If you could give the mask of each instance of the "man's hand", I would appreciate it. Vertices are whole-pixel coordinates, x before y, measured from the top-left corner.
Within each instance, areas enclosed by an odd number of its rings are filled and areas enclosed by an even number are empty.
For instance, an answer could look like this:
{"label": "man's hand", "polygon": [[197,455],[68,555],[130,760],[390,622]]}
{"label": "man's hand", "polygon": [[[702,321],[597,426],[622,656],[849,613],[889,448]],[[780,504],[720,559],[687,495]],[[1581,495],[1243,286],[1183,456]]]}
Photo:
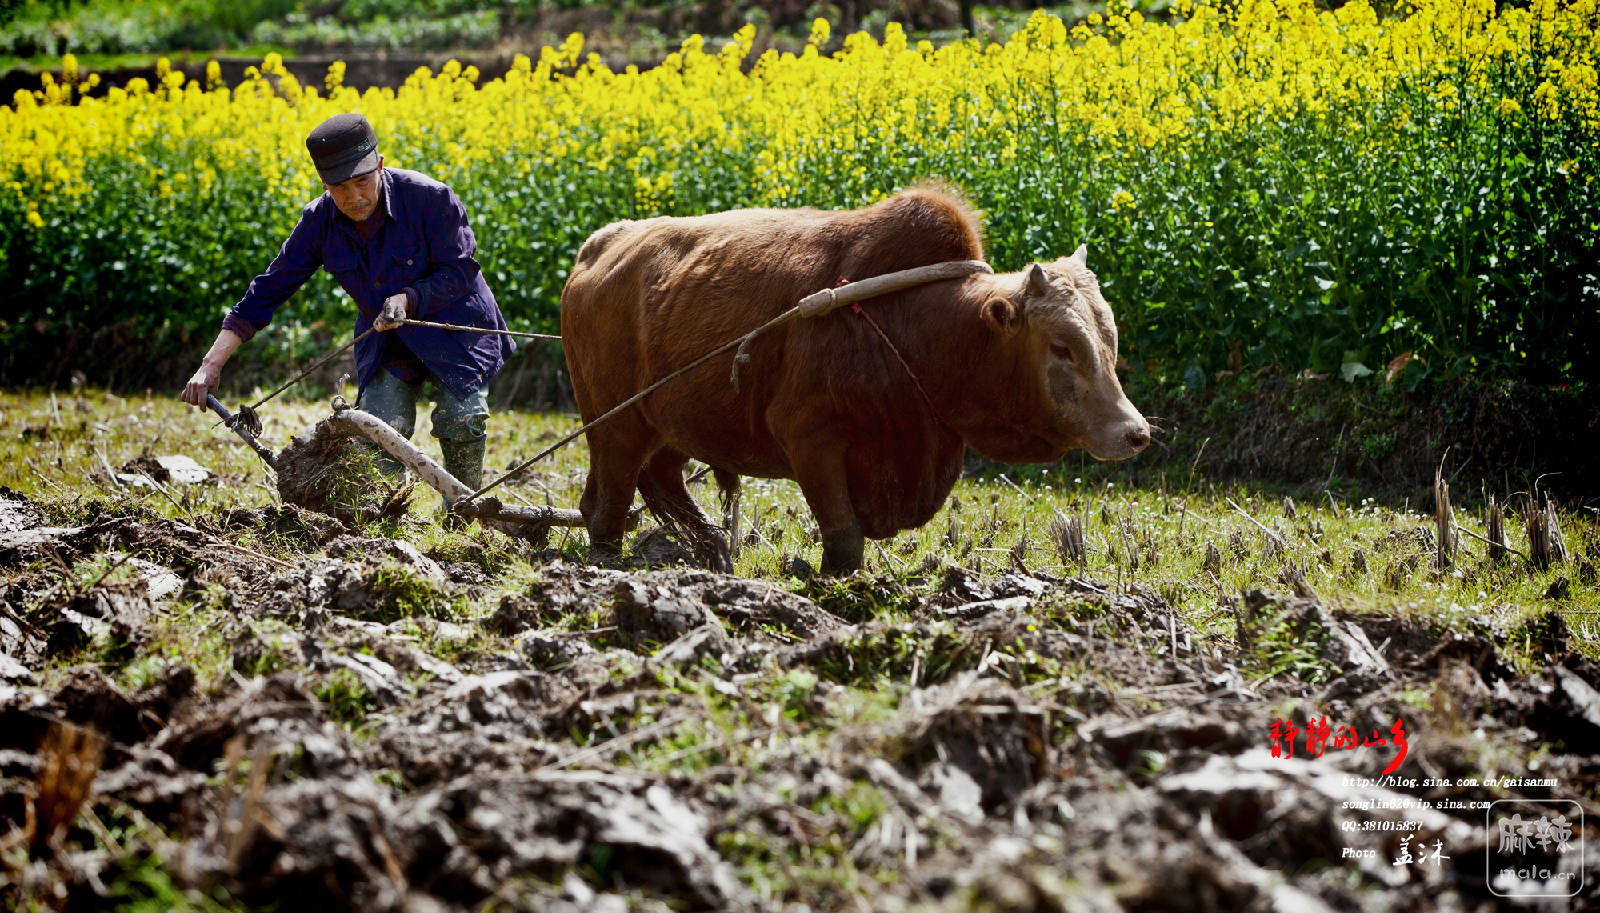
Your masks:
{"label": "man's hand", "polygon": [[199,407],[207,406],[206,396],[217,388],[220,380],[221,366],[204,360],[200,367],[186,384],[181,395],[182,400],[188,404]]}
{"label": "man's hand", "polygon": [[402,293],[388,297],[385,301],[380,315],[374,320],[373,328],[381,332],[390,330],[402,326],[402,321],[406,319],[408,299],[406,295]]}
{"label": "man's hand", "polygon": [[185,403],[198,407],[205,407],[207,394],[218,388],[222,368],[243,340],[241,336],[229,329],[222,329],[212,347],[203,358],[201,365],[183,389],[181,398]]}

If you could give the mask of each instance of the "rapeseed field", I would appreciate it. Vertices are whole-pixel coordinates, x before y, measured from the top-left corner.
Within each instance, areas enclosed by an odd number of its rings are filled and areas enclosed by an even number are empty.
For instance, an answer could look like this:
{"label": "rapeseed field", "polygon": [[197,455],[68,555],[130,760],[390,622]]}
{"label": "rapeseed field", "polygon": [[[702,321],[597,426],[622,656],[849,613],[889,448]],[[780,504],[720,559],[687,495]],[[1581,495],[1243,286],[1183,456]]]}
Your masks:
{"label": "rapeseed field", "polygon": [[[87,323],[110,301],[149,301],[128,315],[156,335],[178,328],[206,333],[271,256],[319,185],[301,143],[312,126],[333,113],[361,110],[376,126],[388,164],[427,172],[457,187],[473,216],[485,272],[514,323],[549,330],[570,259],[588,233],[615,219],[754,206],[859,206],[923,178],[960,186],[987,214],[990,258],[1002,270],[1066,253],[1085,240],[1124,326],[1130,361],[1189,382],[1240,361],[1328,369],[1415,352],[1415,371],[1482,367],[1539,380],[1584,372],[1582,333],[1598,309],[1593,269],[1579,253],[1600,225],[1593,180],[1600,161],[1600,7],[1595,0],[1546,0],[1498,10],[1492,0],[1420,0],[1385,16],[1363,1],[1324,10],[1310,0],[1183,1],[1159,23],[1121,6],[1072,25],[1041,11],[1006,43],[913,44],[899,26],[836,38],[820,19],[803,54],[754,53],[748,26],[718,47],[695,35],[654,68],[612,71],[575,36],[491,80],[453,60],[436,72],[420,69],[400,87],[353,91],[335,63],[321,86],[299,84],[274,54],[235,86],[170,71],[92,96],[98,81],[65,58],[62,77],[0,109],[0,279],[20,291],[21,312],[0,319],[0,337]],[[292,314],[305,327],[347,308],[331,282],[314,283]]]}

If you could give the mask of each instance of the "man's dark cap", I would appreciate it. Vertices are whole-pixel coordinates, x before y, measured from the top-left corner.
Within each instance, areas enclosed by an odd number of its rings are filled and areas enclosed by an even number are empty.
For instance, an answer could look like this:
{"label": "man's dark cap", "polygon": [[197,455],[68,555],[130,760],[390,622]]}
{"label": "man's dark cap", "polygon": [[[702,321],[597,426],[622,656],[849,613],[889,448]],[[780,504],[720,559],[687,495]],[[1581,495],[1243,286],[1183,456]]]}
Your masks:
{"label": "man's dark cap", "polygon": [[330,185],[342,182],[352,177],[375,170],[379,164],[376,135],[365,116],[355,113],[334,115],[314,128],[306,140],[306,146],[323,181]]}

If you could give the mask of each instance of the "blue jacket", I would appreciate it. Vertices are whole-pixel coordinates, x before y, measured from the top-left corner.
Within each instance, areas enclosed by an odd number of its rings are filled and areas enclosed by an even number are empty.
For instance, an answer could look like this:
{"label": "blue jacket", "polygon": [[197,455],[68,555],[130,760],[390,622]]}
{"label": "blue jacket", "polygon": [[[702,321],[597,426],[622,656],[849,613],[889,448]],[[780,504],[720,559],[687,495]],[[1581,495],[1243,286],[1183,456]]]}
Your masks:
{"label": "blue jacket", "polygon": [[[354,330],[357,336],[369,329],[387,297],[411,290],[413,301],[410,317],[431,322],[504,329],[507,325],[474,257],[477,245],[462,204],[449,187],[417,172],[385,167],[380,202],[388,217],[369,243],[326,193],[305,206],[297,225],[265,272],[256,277],[222,324],[247,340],[270,322],[275,311],[321,266],[334,276],[358,307]],[[354,347],[359,386],[364,389],[383,367],[385,336],[394,334],[454,396],[469,396],[496,375],[515,348],[508,336],[414,327],[402,327],[364,339]]]}

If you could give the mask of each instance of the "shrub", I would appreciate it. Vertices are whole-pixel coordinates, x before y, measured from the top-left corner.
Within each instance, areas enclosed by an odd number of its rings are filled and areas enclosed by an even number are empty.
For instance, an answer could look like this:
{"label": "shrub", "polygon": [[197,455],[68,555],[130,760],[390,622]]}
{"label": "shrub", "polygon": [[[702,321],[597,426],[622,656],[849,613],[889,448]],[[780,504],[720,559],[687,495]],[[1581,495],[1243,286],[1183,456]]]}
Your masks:
{"label": "shrub", "polygon": [[[1124,352],[1137,372],[1197,383],[1219,368],[1265,364],[1326,370],[1414,353],[1422,370],[1467,371],[1542,382],[1596,379],[1585,348],[1600,329],[1600,287],[1591,258],[1600,215],[1595,2],[1572,0],[1499,10],[1489,0],[1423,0],[1404,18],[1381,18],[1364,2],[1319,12],[1309,0],[1249,1],[1227,6],[1180,3],[1168,24],[1117,13],[1070,28],[1042,12],[1005,44],[910,45],[897,25],[880,41],[855,33],[831,56],[824,21],[802,55],[766,53],[750,64],[751,28],[713,51],[696,35],[654,69],[611,72],[574,37],[488,82],[456,63],[362,95],[341,86],[336,64],[325,87],[300,86],[273,56],[236,87],[186,84],[179,73],[88,100],[70,85],[52,85],[0,113],[0,278],[16,302],[0,319],[6,377],[39,369],[23,341],[59,337],[122,318],[149,352],[203,345],[252,275],[264,268],[318,184],[301,145],[309,128],[333,113],[360,109],[375,123],[389,164],[421,170],[453,184],[471,212],[486,276],[515,327],[554,330],[560,290],[577,248],[590,232],[618,218],[697,213],[749,205],[860,206],[920,178],[936,175],[965,189],[987,214],[990,259],[1001,270],[1064,254],[1084,240],[1123,328]],[[257,352],[291,357],[310,329],[343,336],[351,318],[331,281],[313,281]]]}

